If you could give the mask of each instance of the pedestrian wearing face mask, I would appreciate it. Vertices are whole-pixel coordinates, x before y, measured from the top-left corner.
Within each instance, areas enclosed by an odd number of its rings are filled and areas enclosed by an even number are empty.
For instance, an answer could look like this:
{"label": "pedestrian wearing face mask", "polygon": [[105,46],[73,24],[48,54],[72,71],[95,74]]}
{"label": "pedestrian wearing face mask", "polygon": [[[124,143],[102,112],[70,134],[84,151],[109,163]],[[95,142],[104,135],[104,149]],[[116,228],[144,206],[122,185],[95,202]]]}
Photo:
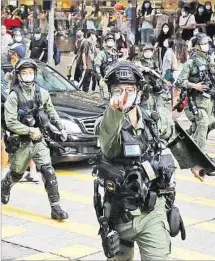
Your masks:
{"label": "pedestrian wearing face mask", "polygon": [[82,73],[79,83],[79,89],[82,89],[83,91],[88,92],[90,87],[90,83],[92,82],[91,89],[93,91],[95,91],[97,80],[96,76],[93,70],[94,59],[95,59],[97,52],[96,46],[97,42],[97,38],[96,33],[94,30],[89,30],[87,33],[86,38],[87,36],[87,40],[84,44],[83,53],[82,55],[84,55],[84,59],[86,59],[86,68]]}
{"label": "pedestrian wearing face mask", "polygon": [[47,56],[45,56],[45,53],[47,53],[48,47],[48,40],[47,42],[46,38],[42,37],[41,33],[41,29],[36,29],[34,33],[33,39],[31,41],[29,49],[31,51],[30,56],[30,58],[44,62],[47,62]]}
{"label": "pedestrian wearing face mask", "polygon": [[164,41],[169,38],[171,38],[172,34],[172,31],[168,23],[164,23],[166,24],[162,24],[164,25],[162,26],[161,31],[159,35],[156,40],[156,42],[154,46],[155,49],[159,48],[158,49],[158,54],[159,60],[158,58],[159,64],[159,68],[163,67],[162,66],[162,63],[164,55],[166,51],[166,47],[164,45]]}
{"label": "pedestrian wearing face mask", "polygon": [[196,27],[200,28],[204,28],[205,30],[208,20],[208,18],[206,13],[205,6],[203,5],[199,5],[197,11],[196,15],[195,13]]}
{"label": "pedestrian wearing face mask", "polygon": [[124,58],[125,60],[128,56],[128,43],[126,41],[125,36],[121,33],[119,29],[115,28],[112,31],[111,29],[111,33],[113,33],[115,37],[116,43],[116,49],[118,53],[119,58]]}
{"label": "pedestrian wearing face mask", "polygon": [[152,10],[151,2],[147,0],[143,2],[142,9],[142,19],[141,26],[139,29],[141,32],[141,44],[143,45],[146,43],[152,43],[152,37],[154,33],[153,26],[153,21],[155,13],[153,9]]}
{"label": "pedestrian wearing face mask", "polygon": [[107,86],[103,79],[106,72],[110,66],[118,60],[118,55],[116,49],[116,45],[115,38],[113,34],[110,33],[106,35],[104,39],[104,46],[103,50],[99,51],[94,61],[94,69],[96,73],[100,88],[103,90],[107,88]]}
{"label": "pedestrian wearing face mask", "polygon": [[184,41],[186,41],[191,39],[193,35],[193,30],[194,30],[196,25],[195,16],[190,13],[190,10],[188,6],[184,6],[181,11],[181,15],[179,20],[179,24],[181,37]]}
{"label": "pedestrian wearing face mask", "polygon": [[156,19],[156,26],[154,32],[156,39],[159,36],[162,31],[163,25],[166,24],[168,25],[169,16],[166,14],[165,14],[163,9],[161,8],[157,8],[156,11],[155,15]]}
{"label": "pedestrian wearing face mask", "polygon": [[[76,33],[75,52],[74,51],[75,57],[75,58],[73,62],[73,66],[75,67],[75,72],[74,77],[75,81],[79,82],[83,80],[86,72],[88,70],[87,63],[89,48],[89,43],[85,37],[84,38],[84,33],[82,29],[78,29]],[[89,87],[90,86],[86,87],[89,88]]]}
{"label": "pedestrian wearing face mask", "polygon": [[18,28],[14,30],[13,33],[13,39],[14,43],[19,43],[23,45],[25,49],[25,54],[26,56],[27,48],[27,43],[25,39],[24,40],[23,31],[19,28]]}
{"label": "pedestrian wearing face mask", "polygon": [[205,75],[212,75],[215,71],[215,61],[208,56],[209,50],[209,40],[207,35],[202,33],[196,34],[196,39],[195,44],[196,54],[190,57],[190,58],[185,64],[175,84],[179,88],[185,88],[188,92],[188,98],[190,97],[189,101],[188,106],[185,111],[190,120],[194,120],[196,128],[193,134],[193,139],[202,150],[202,151],[206,152],[206,139],[209,125],[213,115],[214,107],[215,95],[214,84],[210,84],[205,81]]}

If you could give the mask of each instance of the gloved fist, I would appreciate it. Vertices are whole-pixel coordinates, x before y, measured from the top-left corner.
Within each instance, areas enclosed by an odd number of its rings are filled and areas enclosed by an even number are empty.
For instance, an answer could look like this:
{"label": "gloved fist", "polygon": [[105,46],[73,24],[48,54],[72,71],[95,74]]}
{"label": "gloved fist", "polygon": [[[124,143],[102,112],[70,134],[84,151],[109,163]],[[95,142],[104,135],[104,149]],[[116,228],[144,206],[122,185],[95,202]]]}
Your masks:
{"label": "gloved fist", "polygon": [[107,87],[107,85],[102,78],[101,78],[99,82],[99,85],[101,89],[103,89]]}
{"label": "gloved fist", "polygon": [[37,140],[41,139],[42,135],[39,128],[32,128],[32,129],[30,133],[30,138],[33,140]]}
{"label": "gloved fist", "polygon": [[118,109],[123,110],[123,108],[126,103],[128,99],[128,94],[127,92],[123,92],[123,94],[119,96],[113,96],[110,101],[110,106],[113,110],[117,110]]}
{"label": "gloved fist", "polygon": [[67,134],[66,130],[63,129],[61,132],[61,139],[62,141],[66,141],[67,139]]}

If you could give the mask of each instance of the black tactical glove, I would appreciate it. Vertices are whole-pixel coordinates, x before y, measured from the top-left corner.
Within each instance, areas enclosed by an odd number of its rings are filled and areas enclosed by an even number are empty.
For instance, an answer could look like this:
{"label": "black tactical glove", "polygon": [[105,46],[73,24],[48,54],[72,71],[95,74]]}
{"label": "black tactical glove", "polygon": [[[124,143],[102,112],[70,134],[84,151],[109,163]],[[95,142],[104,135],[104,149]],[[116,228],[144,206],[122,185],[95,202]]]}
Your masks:
{"label": "black tactical glove", "polygon": [[180,230],[181,232],[181,239],[184,240],[186,239],[186,233],[184,224],[178,208],[175,206],[173,206],[169,211],[168,209],[167,216],[168,221],[170,228],[170,236],[173,237],[177,236]]}

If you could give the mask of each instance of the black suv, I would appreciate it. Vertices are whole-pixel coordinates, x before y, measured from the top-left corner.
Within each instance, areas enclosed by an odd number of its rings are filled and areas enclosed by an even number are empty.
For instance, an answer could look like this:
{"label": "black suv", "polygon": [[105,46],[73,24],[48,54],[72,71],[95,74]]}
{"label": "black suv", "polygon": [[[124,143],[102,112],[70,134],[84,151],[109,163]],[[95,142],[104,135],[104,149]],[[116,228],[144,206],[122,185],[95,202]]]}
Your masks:
{"label": "black suv", "polygon": [[[92,158],[98,151],[97,142],[97,137],[94,136],[94,127],[96,119],[103,113],[106,106],[103,100],[93,94],[91,95],[77,89],[73,81],[69,81],[61,74],[51,67],[43,63],[38,63],[38,71],[37,80],[39,86],[49,91],[54,105],[62,120],[62,122],[66,129],[68,134],[68,138],[66,142],[61,142],[58,130],[53,126],[51,127],[53,132],[51,136],[52,139],[58,142],[64,147],[66,152],[61,151],[63,150],[51,151],[53,163],[72,161],[79,161]],[[12,66],[8,64],[2,64],[1,71],[1,105],[3,105],[9,92],[9,88],[7,83],[5,80],[5,73],[12,71]]]}

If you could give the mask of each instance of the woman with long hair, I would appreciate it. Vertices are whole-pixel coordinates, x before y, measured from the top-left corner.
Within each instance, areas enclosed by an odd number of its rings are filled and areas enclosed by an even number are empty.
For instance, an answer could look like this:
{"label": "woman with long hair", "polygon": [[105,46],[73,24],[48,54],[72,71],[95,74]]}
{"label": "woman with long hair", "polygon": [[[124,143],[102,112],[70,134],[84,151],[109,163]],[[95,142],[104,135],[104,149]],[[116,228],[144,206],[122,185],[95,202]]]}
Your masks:
{"label": "woman with long hair", "polygon": [[145,0],[142,5],[141,13],[142,13],[141,23],[140,26],[142,26],[138,29],[141,31],[141,43],[142,45],[148,43],[152,43],[152,36],[154,32],[153,27],[154,11],[149,0]]}
{"label": "woman with long hair", "polygon": [[94,4],[92,8],[92,9],[91,13],[87,15],[85,19],[86,19],[86,26],[88,30],[91,29],[96,30],[96,32],[99,28],[99,24],[101,21],[101,14],[99,10],[99,6],[98,4]]}
{"label": "woman with long hair", "polygon": [[169,25],[170,24],[164,23],[162,27],[159,36],[158,36],[154,47],[155,49],[158,48],[159,58],[159,62],[160,68],[162,67],[162,63],[164,55],[167,49],[166,48],[164,45],[164,41],[169,38],[171,38],[173,33],[172,34],[172,30]]}

